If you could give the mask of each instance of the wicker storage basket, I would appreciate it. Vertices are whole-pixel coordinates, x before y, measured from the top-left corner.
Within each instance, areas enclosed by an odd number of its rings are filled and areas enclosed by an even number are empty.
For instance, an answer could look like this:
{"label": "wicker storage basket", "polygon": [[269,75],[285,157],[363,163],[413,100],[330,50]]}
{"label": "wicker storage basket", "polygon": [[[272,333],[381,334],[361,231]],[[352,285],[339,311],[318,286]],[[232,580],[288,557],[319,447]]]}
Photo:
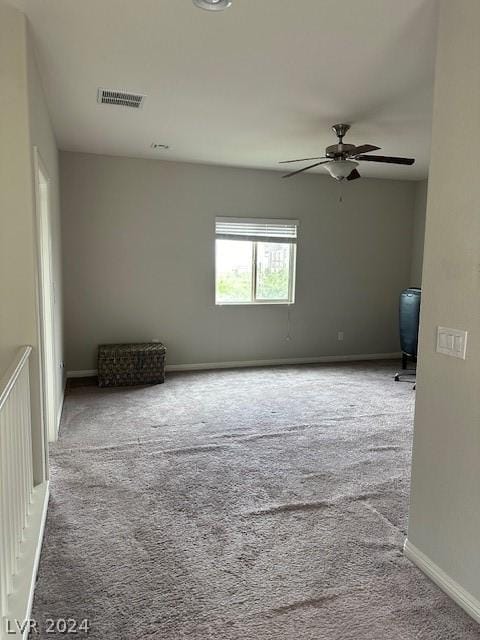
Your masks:
{"label": "wicker storage basket", "polygon": [[116,386],[145,385],[163,383],[165,378],[165,365],[166,347],[160,343],[134,343],[132,344],[116,344],[100,345],[98,349],[98,383],[100,387]]}

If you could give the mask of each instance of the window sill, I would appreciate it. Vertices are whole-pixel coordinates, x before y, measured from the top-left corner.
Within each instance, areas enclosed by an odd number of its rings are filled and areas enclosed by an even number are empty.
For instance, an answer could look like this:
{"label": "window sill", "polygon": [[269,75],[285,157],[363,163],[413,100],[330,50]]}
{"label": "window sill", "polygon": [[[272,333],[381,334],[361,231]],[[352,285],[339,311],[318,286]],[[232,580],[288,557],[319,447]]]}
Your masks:
{"label": "window sill", "polygon": [[215,302],[215,306],[219,307],[224,306],[254,306],[258,307],[269,306],[291,306],[295,304],[294,302],[280,301],[267,301],[263,302]]}

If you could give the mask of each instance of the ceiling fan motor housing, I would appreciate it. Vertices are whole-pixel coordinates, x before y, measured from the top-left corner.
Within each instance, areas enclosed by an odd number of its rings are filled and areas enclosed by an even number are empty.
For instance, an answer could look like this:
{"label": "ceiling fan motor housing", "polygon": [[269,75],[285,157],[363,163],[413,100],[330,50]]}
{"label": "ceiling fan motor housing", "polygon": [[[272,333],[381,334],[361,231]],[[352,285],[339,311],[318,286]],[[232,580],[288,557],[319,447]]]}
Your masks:
{"label": "ceiling fan motor housing", "polygon": [[325,152],[327,157],[330,157],[336,159],[346,159],[355,148],[355,145],[349,144],[343,144],[343,138],[350,128],[350,125],[345,123],[341,123],[332,125],[332,130],[340,141],[337,144],[328,146]]}
{"label": "ceiling fan motor housing", "polygon": [[349,156],[355,149],[355,145],[339,143],[340,144],[331,145],[326,148],[325,153],[327,157],[336,158],[345,158]]}

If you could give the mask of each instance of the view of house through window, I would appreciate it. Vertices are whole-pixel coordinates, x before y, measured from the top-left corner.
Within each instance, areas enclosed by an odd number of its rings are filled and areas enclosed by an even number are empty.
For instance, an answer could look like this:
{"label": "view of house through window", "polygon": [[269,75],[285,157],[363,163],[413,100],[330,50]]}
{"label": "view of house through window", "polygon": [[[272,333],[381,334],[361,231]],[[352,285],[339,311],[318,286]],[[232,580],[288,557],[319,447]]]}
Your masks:
{"label": "view of house through window", "polygon": [[297,228],[298,221],[217,218],[216,225],[216,304],[292,303],[294,298],[294,286]]}

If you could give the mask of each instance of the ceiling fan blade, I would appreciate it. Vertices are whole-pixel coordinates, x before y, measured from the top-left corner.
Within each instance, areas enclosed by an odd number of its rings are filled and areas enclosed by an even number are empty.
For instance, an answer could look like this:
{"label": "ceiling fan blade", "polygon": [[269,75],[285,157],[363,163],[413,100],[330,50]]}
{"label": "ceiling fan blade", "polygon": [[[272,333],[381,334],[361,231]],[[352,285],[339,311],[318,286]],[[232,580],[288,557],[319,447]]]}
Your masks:
{"label": "ceiling fan blade", "polygon": [[346,179],[349,181],[357,179],[361,177],[361,176],[357,169],[355,168],[349,175]]}
{"label": "ceiling fan blade", "polygon": [[366,144],[364,145],[358,146],[348,155],[352,156],[356,156],[360,154],[366,153],[380,149],[380,147],[372,145]]}
{"label": "ceiling fan blade", "polygon": [[356,156],[356,160],[377,162],[384,163],[388,163],[404,165],[414,165],[415,159],[411,158],[397,157],[366,155],[359,155],[361,156]]}
{"label": "ceiling fan blade", "polygon": [[287,178],[305,171],[312,168],[326,163],[329,160],[324,160],[326,161],[319,162],[308,166],[290,173],[283,176],[281,177],[283,178]]}
{"label": "ceiling fan blade", "polygon": [[324,156],[320,157],[306,158],[292,160],[284,161],[280,161],[279,164],[290,163],[307,161],[314,160],[318,160],[326,158],[326,156]]}

